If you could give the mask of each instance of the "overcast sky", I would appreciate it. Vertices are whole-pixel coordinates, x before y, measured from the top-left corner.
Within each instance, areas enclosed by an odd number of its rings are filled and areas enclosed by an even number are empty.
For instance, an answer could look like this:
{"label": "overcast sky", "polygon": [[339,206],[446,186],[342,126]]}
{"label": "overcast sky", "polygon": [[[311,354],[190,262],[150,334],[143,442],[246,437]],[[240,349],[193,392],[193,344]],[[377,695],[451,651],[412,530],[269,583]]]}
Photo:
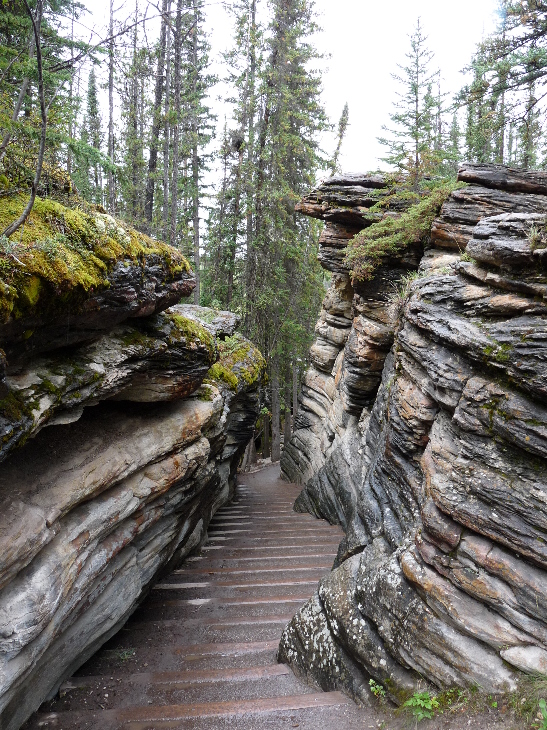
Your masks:
{"label": "overcast sky", "polygon": [[[323,32],[316,37],[316,46],[323,54],[330,54],[330,59],[324,62],[324,105],[333,123],[337,123],[346,100],[350,109],[350,127],[343,147],[341,164],[345,171],[373,170],[381,166],[382,147],[376,142],[383,124],[387,124],[397,88],[390,75],[397,70],[397,64],[405,61],[404,56],[409,47],[409,37],[419,17],[428,39],[428,47],[435,53],[434,65],[441,69],[444,89],[452,94],[459,90],[465,80],[460,71],[469,61],[477,43],[495,28],[497,0],[459,0],[458,4],[439,0],[314,0]],[[220,74],[219,54],[231,44],[231,24],[220,2],[213,0],[205,0],[215,71]],[[108,14],[108,0],[88,0],[87,7],[92,10],[93,24],[104,27]],[[215,100],[213,104],[221,125],[227,109]],[[326,136],[322,143],[330,155],[334,145],[334,136]],[[128,0],[125,7],[134,6],[133,0]],[[212,93],[218,97],[219,88]]]}
{"label": "overcast sky", "polygon": [[[452,94],[460,89],[464,80],[461,70],[469,61],[477,44],[482,37],[495,29],[497,0],[459,0],[458,4],[439,0],[315,0],[322,32],[316,39],[317,49],[331,57],[325,63],[323,100],[329,117],[336,124],[347,100],[350,110],[350,127],[343,147],[341,165],[345,171],[373,170],[381,166],[382,147],[376,142],[383,124],[388,124],[397,87],[390,75],[398,70],[396,65],[405,61],[404,55],[409,47],[409,37],[419,17],[428,39],[428,46],[435,55],[433,64],[441,69],[444,89]],[[210,6],[208,12],[214,53],[229,44],[229,24],[221,6]],[[324,146],[333,148],[334,139],[325,137]]]}

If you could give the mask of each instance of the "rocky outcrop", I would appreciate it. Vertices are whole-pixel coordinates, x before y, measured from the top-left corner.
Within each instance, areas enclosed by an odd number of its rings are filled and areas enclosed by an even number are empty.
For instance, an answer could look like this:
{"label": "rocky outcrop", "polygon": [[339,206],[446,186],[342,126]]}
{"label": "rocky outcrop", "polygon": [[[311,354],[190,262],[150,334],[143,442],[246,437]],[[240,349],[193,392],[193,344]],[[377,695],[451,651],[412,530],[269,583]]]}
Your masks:
{"label": "rocky outcrop", "polygon": [[[326,224],[320,238],[319,258],[326,269],[332,272],[331,285],[323,301],[322,310],[315,331],[316,339],[310,350],[311,366],[305,374],[293,438],[284,450],[281,466],[283,474],[291,481],[304,484],[317,473],[342,442],[348,444],[359,431],[360,421],[369,414],[377,392],[385,359],[392,345],[398,312],[394,296],[401,278],[417,268],[423,252],[421,247],[417,246],[396,259],[387,260],[371,283],[352,285],[344,251],[350,238],[387,214],[370,210],[380,201],[394,193],[393,180],[385,175],[349,175],[333,177],[307,196],[297,207],[300,212],[324,220]],[[388,215],[393,213],[391,206]]]}
{"label": "rocky outcrop", "polygon": [[[79,344],[59,348],[57,337],[43,338],[40,329],[32,330],[40,355],[31,357],[10,338],[15,329],[7,320],[7,330],[4,388],[0,402],[0,548],[0,728],[14,730],[73,672],[123,625],[160,574],[176,565],[204,540],[211,515],[233,495],[237,465],[252,434],[259,411],[258,389],[266,366],[259,352],[235,331],[238,321],[232,314],[182,304],[167,308],[178,285],[164,298],[162,286],[148,280],[146,253],[134,265],[140,267],[138,288],[127,292],[126,301],[139,301],[143,291],[152,303],[148,309],[127,307],[120,324],[120,310],[109,310],[113,285],[96,313],[94,340],[90,342],[90,328],[78,321]],[[181,276],[174,281],[191,281],[191,274],[179,253],[165,249],[165,255],[179,260]],[[67,283],[66,299],[78,299],[78,283]],[[92,298],[81,299],[84,311]]]}
{"label": "rocky outcrop", "polygon": [[[547,500],[547,257],[547,175],[491,166],[466,165],[459,176],[471,184],[452,193],[433,226],[430,244],[414,273],[395,293],[383,270],[368,285],[353,289],[345,278],[346,335],[329,373],[332,354],[321,372],[324,400],[312,417],[311,389],[318,393],[316,360],[305,382],[297,431],[282,458],[282,470],[305,485],[295,507],[343,525],[346,533],[333,572],[321,582],[317,595],[288,625],[280,645],[279,658],[322,688],[340,688],[360,702],[367,702],[369,677],[382,684],[391,699],[398,703],[423,682],[433,687],[474,686],[495,694],[515,690],[522,672],[544,673],[547,666],[547,621],[543,598],[547,584],[547,566],[545,505]],[[343,363],[358,364],[350,390]],[[397,275],[395,261],[389,276]]]}

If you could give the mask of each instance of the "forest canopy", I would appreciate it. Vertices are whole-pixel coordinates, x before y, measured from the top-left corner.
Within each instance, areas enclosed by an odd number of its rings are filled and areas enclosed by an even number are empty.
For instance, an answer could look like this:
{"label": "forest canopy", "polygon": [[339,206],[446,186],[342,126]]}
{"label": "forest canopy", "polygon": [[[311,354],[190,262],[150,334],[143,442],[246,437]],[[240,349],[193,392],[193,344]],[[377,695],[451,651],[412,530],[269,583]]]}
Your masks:
{"label": "forest canopy", "polygon": [[[360,123],[351,117],[351,98],[337,121],[327,119],[322,98],[321,57],[313,42],[320,30],[313,0],[225,0],[231,23],[219,75],[214,73],[204,3],[200,0],[134,0],[120,8],[110,0],[106,33],[89,32],[89,6],[75,0],[0,0],[0,203],[16,196],[27,201],[21,213],[0,232],[0,257],[11,257],[36,199],[51,197],[68,206],[113,214],[154,239],[171,244],[190,260],[196,275],[195,303],[234,310],[241,315],[243,332],[262,350],[268,361],[270,382],[264,393],[263,432],[269,434],[268,418],[273,417],[274,457],[279,455],[279,424],[282,411],[289,413],[305,363],[327,276],[316,261],[321,223],[295,214],[295,204],[320,178],[339,171],[342,148],[349,124]],[[546,166],[544,123],[547,92],[547,2],[499,0],[499,29],[479,45],[472,59],[461,59],[467,70],[467,82],[453,99],[442,89],[442,70],[435,66],[423,19],[410,29],[408,47],[392,65],[399,92],[381,136],[385,167],[400,176],[395,192],[408,202],[400,219],[389,216],[356,238],[348,247],[348,262],[356,278],[369,278],[384,256],[421,237],[455,182],[458,166],[463,160],[509,164],[525,168]],[[215,119],[213,98],[220,80],[226,119]],[[336,136],[333,150],[320,149],[327,129]]]}

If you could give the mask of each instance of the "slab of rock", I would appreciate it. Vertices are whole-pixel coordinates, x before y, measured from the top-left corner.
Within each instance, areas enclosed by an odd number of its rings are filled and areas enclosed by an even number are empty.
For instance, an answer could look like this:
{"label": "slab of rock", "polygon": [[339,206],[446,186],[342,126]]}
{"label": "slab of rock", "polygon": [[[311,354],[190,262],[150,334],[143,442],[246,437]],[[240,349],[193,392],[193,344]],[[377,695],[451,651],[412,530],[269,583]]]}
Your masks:
{"label": "slab of rock", "polygon": [[547,173],[540,171],[525,171],[512,168],[502,165],[464,163],[458,171],[458,179],[464,182],[473,183],[487,187],[511,192],[528,193],[547,195]]}
{"label": "slab of rock", "polygon": [[467,245],[466,253],[479,262],[500,268],[513,270],[521,268],[544,269],[547,261],[547,239],[543,240],[547,216],[536,214],[512,213],[487,218],[483,220],[475,227],[472,238]]}
{"label": "slab of rock", "polygon": [[[127,319],[145,317],[168,308],[190,294],[195,286],[195,279],[188,263],[178,250],[152,239],[108,215],[67,208],[54,201],[37,199],[19,242],[15,244],[13,255],[3,253],[4,263],[0,285],[0,343],[11,365],[31,359],[40,353],[92,340]],[[38,240],[33,232],[37,225],[43,238],[49,234],[54,244]]]}
{"label": "slab of rock", "polygon": [[[140,320],[136,325],[119,325],[93,343],[38,358],[5,376],[9,392],[29,408],[17,449],[6,448],[0,476],[0,723],[5,730],[17,730],[33,710],[122,626],[161,571],[174,567],[204,540],[211,515],[234,494],[236,469],[255,427],[260,408],[259,392],[267,365],[255,346],[233,331],[238,319],[228,313],[182,306]],[[3,403],[4,424],[14,427],[13,412]]]}
{"label": "slab of rock", "polygon": [[[296,615],[281,639],[280,658],[321,686],[340,689],[363,703],[362,687],[370,677],[383,685],[389,697],[399,704],[426,681],[431,689],[479,685],[485,692],[513,692],[523,673],[544,672],[547,653],[547,615],[544,598],[547,587],[547,391],[546,280],[543,261],[547,200],[547,174],[467,164],[460,176],[470,184],[452,193],[432,227],[432,244],[415,276],[397,286],[397,263],[392,279],[380,270],[375,280],[354,287],[351,329],[334,362],[328,386],[316,374],[304,379],[301,420],[283,455],[282,468],[304,484],[294,508],[341,524],[345,531],[333,572],[323,580],[317,595]],[[327,219],[330,204],[343,199],[340,180],[308,199],[309,213]],[[339,345],[327,326],[323,314],[317,330],[325,342]],[[355,366],[353,389],[347,388],[347,362]]]}

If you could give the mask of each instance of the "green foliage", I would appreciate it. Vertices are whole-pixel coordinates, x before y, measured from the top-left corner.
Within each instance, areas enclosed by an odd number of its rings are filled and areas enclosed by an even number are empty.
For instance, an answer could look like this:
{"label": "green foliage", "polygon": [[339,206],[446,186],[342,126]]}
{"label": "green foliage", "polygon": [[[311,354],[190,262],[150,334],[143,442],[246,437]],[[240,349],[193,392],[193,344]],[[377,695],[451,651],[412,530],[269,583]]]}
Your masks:
{"label": "green foliage", "polygon": [[543,698],[539,700],[538,705],[539,709],[538,718],[541,724],[537,725],[538,730],[547,730],[547,703]]}
{"label": "green foliage", "polygon": [[425,719],[432,719],[439,708],[439,703],[438,699],[427,691],[423,691],[421,692],[416,692],[403,704],[403,708],[407,708],[415,719],[417,723]]}
{"label": "green foliage", "polygon": [[480,43],[466,71],[471,72],[473,81],[462,89],[457,102],[466,109],[467,120],[465,137],[467,160],[485,163],[500,163],[514,165],[528,169],[545,165],[543,127],[547,78],[547,17],[544,4],[529,0],[502,0],[499,11],[500,21],[498,31]]}
{"label": "green foliage", "polygon": [[[415,197],[417,201],[399,216],[387,215],[355,236],[348,245],[346,260],[351,269],[352,276],[358,280],[370,280],[377,268],[387,261],[389,257],[399,255],[407,248],[424,240],[429,234],[433,221],[438,214],[442,205],[448,196],[461,185],[452,181],[441,183],[436,187]],[[408,195],[408,192],[403,190],[401,195]]]}
{"label": "green foliage", "polygon": [[379,700],[383,700],[385,698],[386,694],[384,687],[380,684],[378,684],[372,677],[369,681],[370,690],[375,697]]}
{"label": "green foliage", "polygon": [[379,138],[379,142],[387,148],[387,154],[381,159],[407,176],[413,189],[417,191],[424,176],[432,174],[446,174],[452,171],[459,158],[459,148],[453,129],[448,140],[444,132],[444,96],[440,89],[440,71],[431,71],[430,66],[434,55],[426,47],[427,40],[419,20],[410,38],[410,49],[406,56],[406,65],[397,65],[401,73],[391,75],[398,82],[401,90],[395,103],[395,110],[390,116],[392,127],[382,127],[389,136]]}

